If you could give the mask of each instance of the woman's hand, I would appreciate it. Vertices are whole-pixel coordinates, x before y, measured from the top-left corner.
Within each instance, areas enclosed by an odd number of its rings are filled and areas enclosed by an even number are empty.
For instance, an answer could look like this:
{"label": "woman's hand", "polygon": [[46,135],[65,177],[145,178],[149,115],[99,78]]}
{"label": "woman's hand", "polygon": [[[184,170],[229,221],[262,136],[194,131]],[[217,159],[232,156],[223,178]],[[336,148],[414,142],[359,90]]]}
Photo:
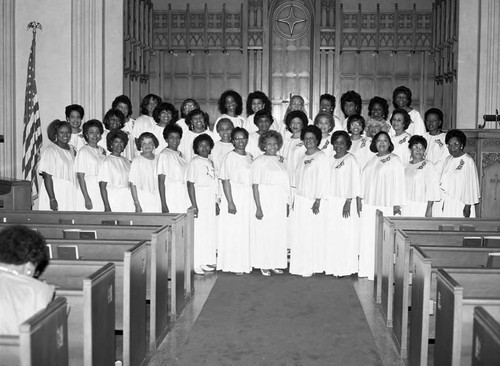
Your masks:
{"label": "woman's hand", "polygon": [[471,213],[471,205],[465,205],[463,211],[463,213],[464,217],[469,218]]}
{"label": "woman's hand", "polygon": [[346,199],[345,204],[344,202],[343,210],[342,214],[344,218],[346,218],[350,217],[351,205],[351,199]]}
{"label": "woman's hand", "polygon": [[85,206],[87,210],[92,210],[93,206],[92,202],[90,198],[89,196],[89,198],[85,198]]}
{"label": "woman's hand", "polygon": [[429,208],[429,207],[426,208],[425,217],[432,217],[432,207]]}
{"label": "woman's hand", "polygon": [[236,214],[237,212],[237,210],[235,204],[231,202],[232,203],[228,203],[228,213],[231,214]]}
{"label": "woman's hand", "polygon": [[54,198],[52,199],[50,199],[50,209],[53,211],[58,211],[58,203],[56,199]]}
{"label": "woman's hand", "polygon": [[356,197],[357,209],[357,213],[359,218],[360,217],[362,212],[362,199],[360,197]]}
{"label": "woman's hand", "polygon": [[167,205],[163,205],[162,203],[162,213],[169,213],[169,210]]}
{"label": "woman's hand", "polygon": [[320,199],[316,199],[312,207],[312,210],[313,214],[317,215],[320,211],[319,208],[320,210],[320,204],[321,200]]}
{"label": "woman's hand", "polygon": [[290,211],[290,204],[287,204],[286,207],[286,216],[289,217]]}
{"label": "woman's hand", "polygon": [[257,208],[256,213],[255,215],[258,220],[262,220],[263,216],[263,213],[261,208]]}
{"label": "woman's hand", "polygon": [[220,207],[218,202],[215,203],[215,209],[216,215],[217,217],[220,213]]}
{"label": "woman's hand", "polygon": [[393,215],[401,215],[401,206],[395,205],[397,206],[393,206]]}
{"label": "woman's hand", "polygon": [[134,203],[135,207],[135,212],[140,213],[142,213],[142,208],[139,202],[136,202]]}
{"label": "woman's hand", "polygon": [[105,205],[104,210],[106,212],[111,212],[111,209],[109,205]]}
{"label": "woman's hand", "polygon": [[197,218],[198,216],[198,207],[193,205],[188,209],[192,209],[193,210],[193,214],[194,218]]}

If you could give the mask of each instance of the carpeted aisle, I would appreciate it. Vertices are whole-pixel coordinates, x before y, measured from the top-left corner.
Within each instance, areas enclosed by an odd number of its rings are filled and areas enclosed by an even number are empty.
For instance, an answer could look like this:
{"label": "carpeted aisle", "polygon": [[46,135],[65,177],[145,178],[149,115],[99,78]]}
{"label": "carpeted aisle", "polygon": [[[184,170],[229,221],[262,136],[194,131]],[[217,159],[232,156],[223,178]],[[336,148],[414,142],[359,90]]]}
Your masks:
{"label": "carpeted aisle", "polygon": [[219,273],[216,283],[184,346],[177,359],[176,365],[192,366],[197,365],[284,365],[373,366],[382,364],[362,309],[350,279],[335,279],[330,276],[316,275],[310,278],[304,278],[288,275],[264,277],[255,271],[251,275],[237,276],[230,274]]}

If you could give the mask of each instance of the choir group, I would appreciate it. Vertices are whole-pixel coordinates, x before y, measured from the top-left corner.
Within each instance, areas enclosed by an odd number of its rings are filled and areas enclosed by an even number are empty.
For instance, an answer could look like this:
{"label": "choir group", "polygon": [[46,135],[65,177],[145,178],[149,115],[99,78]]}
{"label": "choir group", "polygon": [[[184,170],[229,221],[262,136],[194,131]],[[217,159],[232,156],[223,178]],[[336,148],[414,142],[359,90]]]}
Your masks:
{"label": "choir group", "polygon": [[47,128],[50,142],[42,151],[39,169],[43,182],[39,203],[40,210],[85,210],[127,212],[184,212],[191,207],[195,215],[194,238],[194,266],[197,274],[218,270],[244,274],[258,267],[264,276],[282,273],[288,266],[287,252],[290,248],[290,273],[306,277],[322,272],[340,277],[353,274],[374,279],[374,248],[375,212],[378,208],[386,215],[472,217],[480,196],[477,170],[473,159],[464,152],[467,137],[459,129],[442,133],[443,115],[439,109],[430,108],[422,118],[419,112],[411,107],[412,93],[402,85],[394,90],[392,114],[386,99],[377,96],[370,100],[367,119],[361,116],[362,103],[360,95],[354,91],[345,92],[341,98],[342,120],[334,115],[335,97],[326,93],[321,96],[318,114],[311,121],[304,110],[304,99],[299,96],[292,97],[283,122],[273,118],[271,101],[259,90],[248,95],[244,119],[242,96],[231,89],[221,95],[218,105],[221,114],[212,126],[195,99],[187,99],[181,105],[179,118],[177,109],[154,94],[147,95],[141,102],[141,115],[134,121],[130,99],[123,95],[116,98],[102,120],[91,119],[82,125],[84,110],[79,104],[66,107],[66,121],[56,120]]}

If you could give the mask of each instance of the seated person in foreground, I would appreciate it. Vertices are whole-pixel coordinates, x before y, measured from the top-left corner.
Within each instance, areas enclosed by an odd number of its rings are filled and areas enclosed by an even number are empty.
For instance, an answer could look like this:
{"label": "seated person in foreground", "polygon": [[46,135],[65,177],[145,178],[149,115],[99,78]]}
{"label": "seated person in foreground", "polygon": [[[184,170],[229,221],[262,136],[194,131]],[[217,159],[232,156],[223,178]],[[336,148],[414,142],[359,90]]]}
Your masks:
{"label": "seated person in foreground", "polygon": [[27,227],[20,225],[5,227],[0,233],[0,335],[19,335],[19,325],[39,311],[44,309],[52,300],[54,296],[54,286],[46,284],[34,278],[42,273],[49,261],[45,239],[38,233]]}

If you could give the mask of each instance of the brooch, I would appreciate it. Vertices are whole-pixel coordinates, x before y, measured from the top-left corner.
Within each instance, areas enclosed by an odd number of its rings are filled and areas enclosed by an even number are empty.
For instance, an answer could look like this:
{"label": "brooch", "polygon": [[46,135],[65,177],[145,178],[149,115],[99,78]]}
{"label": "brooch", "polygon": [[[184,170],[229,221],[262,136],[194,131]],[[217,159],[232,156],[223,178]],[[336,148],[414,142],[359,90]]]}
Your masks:
{"label": "brooch", "polygon": [[364,148],[366,145],[366,141],[368,141],[364,138],[361,139],[362,142],[360,148]]}
{"label": "brooch", "polygon": [[461,170],[463,167],[465,163],[463,159],[461,159],[459,164],[456,169],[457,170]]}
{"label": "brooch", "polygon": [[416,170],[423,169],[426,164],[426,161],[425,161],[417,168],[418,169]]}
{"label": "brooch", "polygon": [[405,138],[399,141],[399,144],[402,144],[406,142],[408,136],[405,136]]}
{"label": "brooch", "polygon": [[390,161],[391,157],[392,156],[388,156],[387,158],[379,160],[383,163],[387,163],[386,162]]}
{"label": "brooch", "polygon": [[342,162],[338,165],[334,168],[337,169],[338,169],[345,165],[344,160],[342,160]]}
{"label": "brooch", "polygon": [[296,145],[297,147],[301,147],[305,145],[303,144],[305,143],[301,142]]}
{"label": "brooch", "polygon": [[282,163],[284,162],[284,157],[283,156],[279,156],[279,162]]}
{"label": "brooch", "polygon": [[305,165],[310,164],[314,159],[313,157],[312,159],[306,160],[304,162]]}
{"label": "brooch", "polygon": [[435,141],[439,146],[441,149],[444,145],[443,142],[439,139],[435,140]]}
{"label": "brooch", "polygon": [[328,147],[329,143],[329,141],[327,140],[322,148],[322,149],[326,149]]}

